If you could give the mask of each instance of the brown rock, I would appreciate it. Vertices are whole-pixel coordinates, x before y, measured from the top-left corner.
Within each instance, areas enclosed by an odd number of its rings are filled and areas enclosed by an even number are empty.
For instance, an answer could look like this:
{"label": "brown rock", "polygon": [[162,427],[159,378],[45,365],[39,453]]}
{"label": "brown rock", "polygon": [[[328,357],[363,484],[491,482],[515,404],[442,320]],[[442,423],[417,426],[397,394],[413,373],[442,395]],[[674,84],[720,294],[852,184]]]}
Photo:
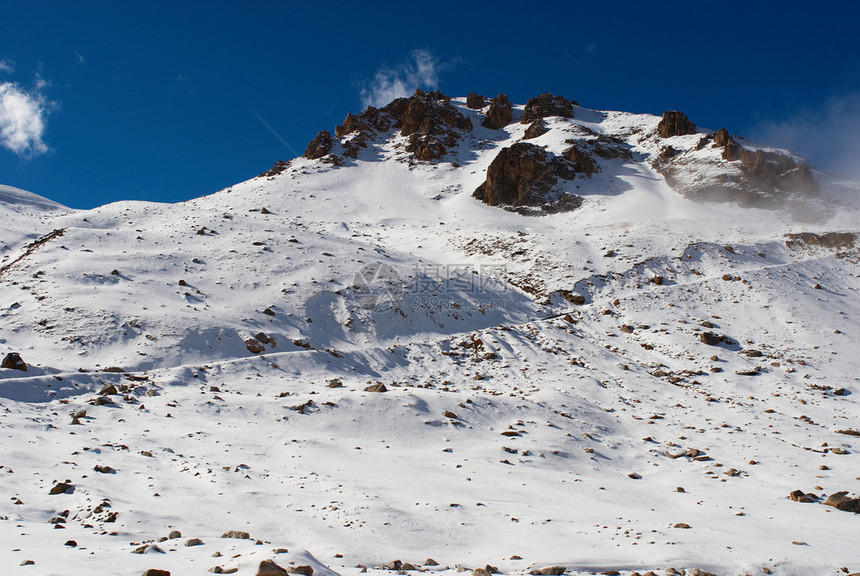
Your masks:
{"label": "brown rock", "polygon": [[307,565],[297,566],[288,568],[287,571],[292,574],[299,574],[305,576],[313,576],[314,571],[312,567]]}
{"label": "brown rock", "polygon": [[524,134],[523,139],[531,139],[536,138],[548,132],[549,132],[549,128],[547,128],[545,123],[541,120],[536,120],[529,125]]}
{"label": "brown rock", "polygon": [[562,157],[572,162],[576,173],[591,175],[599,171],[599,168],[594,158],[585,151],[584,147],[580,146],[573,142],[571,146],[563,152]]}
{"label": "brown rock", "polygon": [[26,364],[18,353],[8,353],[4,358],[1,365],[0,363],[0,368],[11,369],[27,372],[28,368]]}
{"label": "brown rock", "polygon": [[276,564],[273,560],[268,559],[260,562],[256,575],[257,576],[287,576],[288,574],[287,570]]}
{"label": "brown rock", "polygon": [[823,504],[834,507],[840,510],[856,513],[860,513],[860,498],[855,498],[849,497],[847,491],[841,491],[830,495]]}
{"label": "brown rock", "polygon": [[265,349],[262,343],[255,338],[249,338],[245,340],[245,346],[251,353],[256,354],[262,353]]}
{"label": "brown rock", "polygon": [[248,532],[232,530],[226,532],[222,534],[222,538],[246,539],[250,539],[250,535]]}
{"label": "brown rock", "polygon": [[482,126],[492,129],[500,129],[507,125],[511,122],[512,106],[506,94],[500,94],[492,99],[484,120]]}
{"label": "brown rock", "polygon": [[170,576],[171,572],[166,570],[156,569],[149,569],[144,572],[142,576]]}
{"label": "brown rock", "polygon": [[529,574],[536,576],[559,576],[563,574],[566,570],[566,568],[562,566],[550,566],[530,571]]}
{"label": "brown rock", "polygon": [[545,93],[530,99],[526,104],[521,122],[523,124],[527,124],[532,122],[537,119],[553,116],[558,116],[566,118],[573,118],[573,104],[569,101],[561,96],[554,95],[550,93]]}
{"label": "brown rock", "polygon": [[485,104],[485,100],[483,96],[475,93],[468,93],[466,100],[466,106],[471,109],[478,110],[482,109]]}
{"label": "brown rock", "polygon": [[[402,136],[408,136],[417,132],[425,134],[441,134],[445,132],[445,128],[454,128],[464,130],[471,130],[471,122],[452,106],[448,97],[437,91],[433,92],[425,92],[417,89],[415,93],[411,98],[396,100],[382,109],[398,119],[396,126],[400,127]],[[401,100],[406,100],[405,105]]]}
{"label": "brown rock", "polygon": [[682,135],[692,134],[696,134],[696,126],[682,113],[678,111],[664,111],[662,118],[658,125],[658,132],[661,137],[665,138]]}
{"label": "brown rock", "polygon": [[332,146],[332,140],[331,135],[328,131],[324,130],[319,132],[315,138],[309,143],[305,150],[304,157],[311,160],[322,158],[331,152]]}
{"label": "brown rock", "polygon": [[700,341],[706,344],[711,346],[715,346],[722,342],[723,338],[712,332],[702,332],[699,337]]}
{"label": "brown rock", "polygon": [[387,392],[387,389],[384,384],[378,383],[377,384],[373,384],[365,388],[365,391],[372,392]]}
{"label": "brown rock", "polygon": [[714,144],[719,147],[725,147],[732,139],[728,132],[726,128],[722,128],[714,134]]}
{"label": "brown rock", "polygon": [[557,183],[550,157],[544,149],[529,143],[519,142],[507,148],[503,148],[489,166],[486,181],[472,194],[477,198],[492,206],[503,204],[514,206],[535,205],[535,200],[540,196],[547,193]]}
{"label": "brown rock", "polygon": [[803,503],[810,503],[815,502],[816,499],[812,496],[807,494],[800,490],[793,490],[789,496],[791,500]]}
{"label": "brown rock", "polygon": [[425,134],[412,133],[409,138],[409,142],[405,148],[406,151],[412,153],[415,158],[422,161],[429,161],[441,158],[447,151],[444,145],[436,136]]}
{"label": "brown rock", "polygon": [[49,494],[52,495],[64,494],[68,492],[73,489],[73,485],[68,481],[66,482],[59,482],[50,489]]}
{"label": "brown rock", "polygon": [[100,389],[99,395],[105,396],[106,395],[115,395],[119,393],[116,387],[112,384],[107,384]]}

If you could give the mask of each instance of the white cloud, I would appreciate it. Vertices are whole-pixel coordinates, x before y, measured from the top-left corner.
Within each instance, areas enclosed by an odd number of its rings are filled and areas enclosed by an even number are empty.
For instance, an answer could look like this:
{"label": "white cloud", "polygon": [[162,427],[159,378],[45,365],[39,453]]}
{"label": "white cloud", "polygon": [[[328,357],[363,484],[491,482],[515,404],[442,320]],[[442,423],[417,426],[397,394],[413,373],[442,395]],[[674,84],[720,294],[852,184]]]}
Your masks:
{"label": "white cloud", "polygon": [[438,82],[438,73],[440,69],[440,64],[430,51],[421,49],[412,52],[408,61],[392,68],[381,68],[375,73],[374,78],[361,89],[361,98],[364,106],[382,106],[397,98],[409,96],[418,88],[436,89]]}
{"label": "white cloud", "polygon": [[42,82],[37,82],[36,88],[31,91],[27,91],[14,82],[0,82],[0,145],[20,156],[30,157],[47,152],[48,148],[43,139],[45,128],[45,119],[51,104],[40,90],[46,85]]}
{"label": "white cloud", "polygon": [[6,59],[0,59],[0,73],[10,73],[14,72],[15,68],[14,60]]}

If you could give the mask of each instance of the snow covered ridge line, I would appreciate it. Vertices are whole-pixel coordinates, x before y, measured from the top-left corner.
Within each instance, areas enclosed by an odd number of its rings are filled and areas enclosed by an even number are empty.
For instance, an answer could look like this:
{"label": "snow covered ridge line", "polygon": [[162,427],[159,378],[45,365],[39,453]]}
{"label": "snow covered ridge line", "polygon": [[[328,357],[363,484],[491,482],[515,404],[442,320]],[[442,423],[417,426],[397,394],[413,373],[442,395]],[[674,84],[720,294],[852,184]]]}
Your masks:
{"label": "snow covered ridge line", "polygon": [[[627,122],[615,122],[619,114],[588,109],[557,95],[543,94],[529,100],[524,106],[513,106],[503,93],[489,101],[482,96],[470,93],[467,98],[452,99],[440,93],[417,90],[412,97],[398,99],[379,109],[372,107],[357,115],[350,113],[333,134],[323,130],[308,144],[304,158],[338,166],[380,159],[380,146],[391,141],[400,149],[396,159],[411,165],[449,162],[457,166],[471,163],[464,151],[466,134],[476,134],[485,142],[500,141],[518,133],[520,141],[500,149],[488,168],[485,181],[474,192],[475,197],[489,204],[531,215],[577,210],[582,204],[582,183],[598,172],[615,179],[623,176],[625,164],[644,162],[659,172],[677,193],[698,201],[736,202],[741,205],[772,209],[790,207],[800,210],[821,195],[821,187],[809,166],[799,157],[784,151],[760,147],[724,130],[702,131],[679,111],[666,111],[661,118],[645,115],[627,115]],[[260,176],[272,177],[289,168],[290,162],[280,162]]]}

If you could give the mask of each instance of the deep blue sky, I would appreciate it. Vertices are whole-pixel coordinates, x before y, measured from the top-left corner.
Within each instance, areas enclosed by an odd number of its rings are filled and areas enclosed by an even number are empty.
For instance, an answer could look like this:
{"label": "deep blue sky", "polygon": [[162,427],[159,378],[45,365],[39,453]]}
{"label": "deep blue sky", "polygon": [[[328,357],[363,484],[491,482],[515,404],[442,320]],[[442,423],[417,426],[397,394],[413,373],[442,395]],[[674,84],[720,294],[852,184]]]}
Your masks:
{"label": "deep blue sky", "polygon": [[[836,170],[843,158],[809,133],[823,123],[828,131],[846,127],[839,110],[856,122],[860,88],[860,5],[854,2],[721,2],[717,3],[581,2],[548,3],[443,1],[382,3],[278,2],[53,2],[0,0],[0,60],[15,66],[0,73],[0,80],[50,101],[43,138],[48,152],[22,155],[0,147],[0,183],[27,189],[73,207],[89,207],[120,199],[178,201],[210,193],[263,172],[276,161],[293,157],[320,129],[332,129],[348,113],[362,110],[361,88],[369,88],[378,69],[400,70],[416,50],[427,50],[435,60],[439,89],[450,95],[507,93],[515,103],[549,90],[590,107],[654,113],[680,108],[698,125],[771,140],[807,155],[818,166]],[[261,122],[260,117],[280,136],[287,146]]]}

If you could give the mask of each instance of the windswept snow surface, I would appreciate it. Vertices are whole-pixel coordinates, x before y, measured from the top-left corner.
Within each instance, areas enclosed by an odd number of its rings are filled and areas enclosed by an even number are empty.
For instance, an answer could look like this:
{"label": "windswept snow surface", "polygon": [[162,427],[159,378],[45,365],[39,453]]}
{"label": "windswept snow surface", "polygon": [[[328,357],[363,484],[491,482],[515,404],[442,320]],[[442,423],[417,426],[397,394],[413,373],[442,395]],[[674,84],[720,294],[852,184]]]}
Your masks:
{"label": "windswept snow surface", "polygon": [[[522,138],[520,123],[496,131],[480,128],[480,114],[454,102],[475,126],[452,156],[437,164],[407,162],[395,132],[343,167],[298,158],[279,176],[253,179],[206,197],[171,206],[127,201],[78,212],[8,187],[0,189],[3,228],[0,282],[0,352],[20,352],[30,371],[0,370],[0,570],[6,574],[139,574],[148,567],[199,575],[217,566],[252,575],[262,559],[312,566],[317,573],[353,575],[397,559],[445,573],[491,564],[512,575],[555,564],[577,573],[701,568],[718,574],[821,575],[860,570],[856,514],[788,498],[795,488],[825,498],[836,491],[860,492],[858,457],[860,420],[857,343],[860,337],[858,250],[786,244],[785,233],[860,231],[853,208],[825,205],[817,223],[800,223],[787,213],[692,202],[676,195],[644,160],[658,117],[576,109],[576,119],[547,118],[550,132],[530,141],[558,152],[580,127],[624,137],[635,157],[608,161],[599,174],[572,182],[585,204],[573,212],[531,218],[482,204],[471,197],[498,150]],[[97,405],[100,390],[111,383],[120,393]],[[564,300],[559,289],[586,296],[582,306]],[[701,341],[704,331],[727,338],[715,347]],[[229,530],[247,531],[250,540],[221,538]],[[245,347],[252,336],[263,342],[261,355]],[[65,480],[74,488],[52,496],[50,489]],[[364,391],[371,384],[385,384],[386,392]],[[157,542],[176,529],[183,538]],[[837,191],[850,199],[850,182]]]}

